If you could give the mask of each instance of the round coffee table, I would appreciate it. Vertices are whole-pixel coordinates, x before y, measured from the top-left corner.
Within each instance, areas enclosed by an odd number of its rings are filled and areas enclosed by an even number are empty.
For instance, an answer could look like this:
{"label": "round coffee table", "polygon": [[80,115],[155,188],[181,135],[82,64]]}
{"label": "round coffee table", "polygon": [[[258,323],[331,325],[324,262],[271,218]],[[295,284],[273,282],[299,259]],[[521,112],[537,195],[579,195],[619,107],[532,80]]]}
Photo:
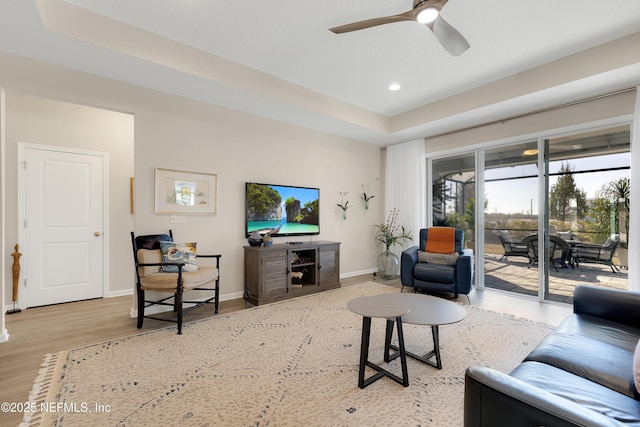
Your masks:
{"label": "round coffee table", "polygon": [[[386,298],[389,303],[398,304],[405,303],[410,306],[410,311],[401,317],[404,323],[420,325],[431,325],[434,347],[431,351],[422,356],[406,351],[405,355],[442,370],[442,364],[439,345],[439,326],[458,322],[462,320],[466,317],[467,313],[460,305],[440,298],[426,295],[411,293],[395,293]],[[385,348],[385,362],[388,362],[398,357],[399,355],[399,347],[391,344],[393,333],[393,326],[394,320],[389,319],[387,325]],[[395,354],[390,354],[390,349],[398,350]],[[404,347],[404,336],[401,343]],[[436,361],[430,360],[435,356]]]}
{"label": "round coffee table", "polygon": [[[396,299],[392,297],[393,294],[381,294],[376,296],[360,297],[352,300],[347,303],[347,307],[350,311],[363,316],[363,324],[362,331],[358,387],[363,388],[385,376],[390,378],[406,387],[409,386],[407,366],[402,326],[402,316],[407,315],[410,311],[410,306],[408,302]],[[393,332],[393,323],[397,323],[398,339],[398,346],[394,346],[397,351],[393,358],[401,357],[402,374],[401,378],[368,360],[369,347],[371,324],[371,317],[387,319],[387,335]],[[365,380],[365,369],[366,365],[378,372]],[[385,362],[388,350],[385,346]]]}

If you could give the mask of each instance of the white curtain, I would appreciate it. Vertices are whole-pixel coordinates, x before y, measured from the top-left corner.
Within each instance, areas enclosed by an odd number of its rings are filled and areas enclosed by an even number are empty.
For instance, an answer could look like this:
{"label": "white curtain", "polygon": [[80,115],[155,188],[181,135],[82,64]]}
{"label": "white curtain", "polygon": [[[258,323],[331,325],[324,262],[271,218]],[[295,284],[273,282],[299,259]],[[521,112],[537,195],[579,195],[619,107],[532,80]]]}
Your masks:
{"label": "white curtain", "polygon": [[[412,232],[414,240],[413,244],[406,243],[406,247],[417,245],[419,238],[419,230],[425,227],[426,221],[426,169],[425,142],[422,138],[417,140],[387,147],[386,152],[385,185],[385,222],[393,209],[398,210],[398,223]],[[397,245],[392,250],[398,255],[402,252],[403,248]]]}
{"label": "white curtain", "polygon": [[628,238],[629,246],[629,264],[628,281],[630,290],[640,291],[640,285],[638,282],[638,269],[640,265],[640,227],[638,213],[640,210],[640,197],[633,197],[640,194],[637,189],[640,187],[640,85],[636,89],[636,97],[631,134],[631,190],[630,205],[629,232]]}

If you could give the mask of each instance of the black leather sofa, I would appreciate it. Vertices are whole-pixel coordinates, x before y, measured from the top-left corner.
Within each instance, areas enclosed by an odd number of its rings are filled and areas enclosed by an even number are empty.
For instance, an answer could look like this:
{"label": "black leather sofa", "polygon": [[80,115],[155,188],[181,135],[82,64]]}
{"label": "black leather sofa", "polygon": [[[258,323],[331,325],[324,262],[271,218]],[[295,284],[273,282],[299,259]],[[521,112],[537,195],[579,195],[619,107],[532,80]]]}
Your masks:
{"label": "black leather sofa", "polygon": [[464,427],[539,426],[640,426],[640,396],[634,382],[634,354],[640,335],[640,293],[579,285],[574,292],[574,313],[567,318],[550,334],[508,375],[485,367],[472,367],[467,369],[465,377]]}

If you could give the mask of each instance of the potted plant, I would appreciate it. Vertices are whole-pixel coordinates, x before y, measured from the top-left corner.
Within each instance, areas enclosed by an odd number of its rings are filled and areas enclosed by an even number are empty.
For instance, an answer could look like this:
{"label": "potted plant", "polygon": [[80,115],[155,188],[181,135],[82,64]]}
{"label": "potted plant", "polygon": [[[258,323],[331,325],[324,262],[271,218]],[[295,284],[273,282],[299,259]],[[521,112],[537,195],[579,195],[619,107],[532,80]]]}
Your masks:
{"label": "potted plant", "polygon": [[385,280],[397,276],[399,271],[399,260],[397,255],[389,250],[395,245],[413,241],[412,233],[397,223],[398,210],[394,208],[391,210],[385,223],[374,225],[376,230],[374,236],[375,241],[379,244],[384,245],[385,249],[378,257],[378,272]]}

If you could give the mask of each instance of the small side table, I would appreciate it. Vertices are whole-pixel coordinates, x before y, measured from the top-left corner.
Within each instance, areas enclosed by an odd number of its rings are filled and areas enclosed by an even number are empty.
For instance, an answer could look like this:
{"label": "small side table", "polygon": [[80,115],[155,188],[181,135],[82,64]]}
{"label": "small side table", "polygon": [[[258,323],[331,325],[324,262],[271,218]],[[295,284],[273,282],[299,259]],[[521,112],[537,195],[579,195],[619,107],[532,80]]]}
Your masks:
{"label": "small side table", "polygon": [[[410,307],[408,303],[390,298],[391,294],[381,294],[373,296],[357,298],[348,302],[347,307],[350,311],[363,316],[363,321],[360,358],[358,385],[361,389],[381,378],[385,376],[390,378],[405,387],[409,386],[405,347],[404,349],[404,337],[402,327],[402,316],[410,312]],[[402,378],[392,373],[368,360],[371,325],[371,321],[372,317],[390,319],[394,319],[397,326],[398,340],[398,354],[401,360],[402,372]],[[365,367],[368,366],[378,372],[365,380]]]}
{"label": "small side table", "polygon": [[[462,321],[467,315],[466,311],[459,305],[441,298],[431,296],[412,293],[397,293],[389,295],[389,303],[407,303],[410,307],[410,311],[407,315],[403,316],[403,322],[408,324],[425,325],[431,325],[434,346],[433,350],[423,355],[419,355],[409,352],[403,350],[405,355],[430,365],[438,369],[442,369],[442,362],[440,353],[439,334],[439,326],[456,323]],[[391,344],[393,333],[393,319],[388,319],[387,323],[385,349],[385,363],[397,358],[400,354],[399,348],[401,343],[396,346]],[[399,350],[394,354],[390,354],[390,349]],[[401,344],[404,348],[404,337]],[[431,359],[435,357],[435,362]]]}

